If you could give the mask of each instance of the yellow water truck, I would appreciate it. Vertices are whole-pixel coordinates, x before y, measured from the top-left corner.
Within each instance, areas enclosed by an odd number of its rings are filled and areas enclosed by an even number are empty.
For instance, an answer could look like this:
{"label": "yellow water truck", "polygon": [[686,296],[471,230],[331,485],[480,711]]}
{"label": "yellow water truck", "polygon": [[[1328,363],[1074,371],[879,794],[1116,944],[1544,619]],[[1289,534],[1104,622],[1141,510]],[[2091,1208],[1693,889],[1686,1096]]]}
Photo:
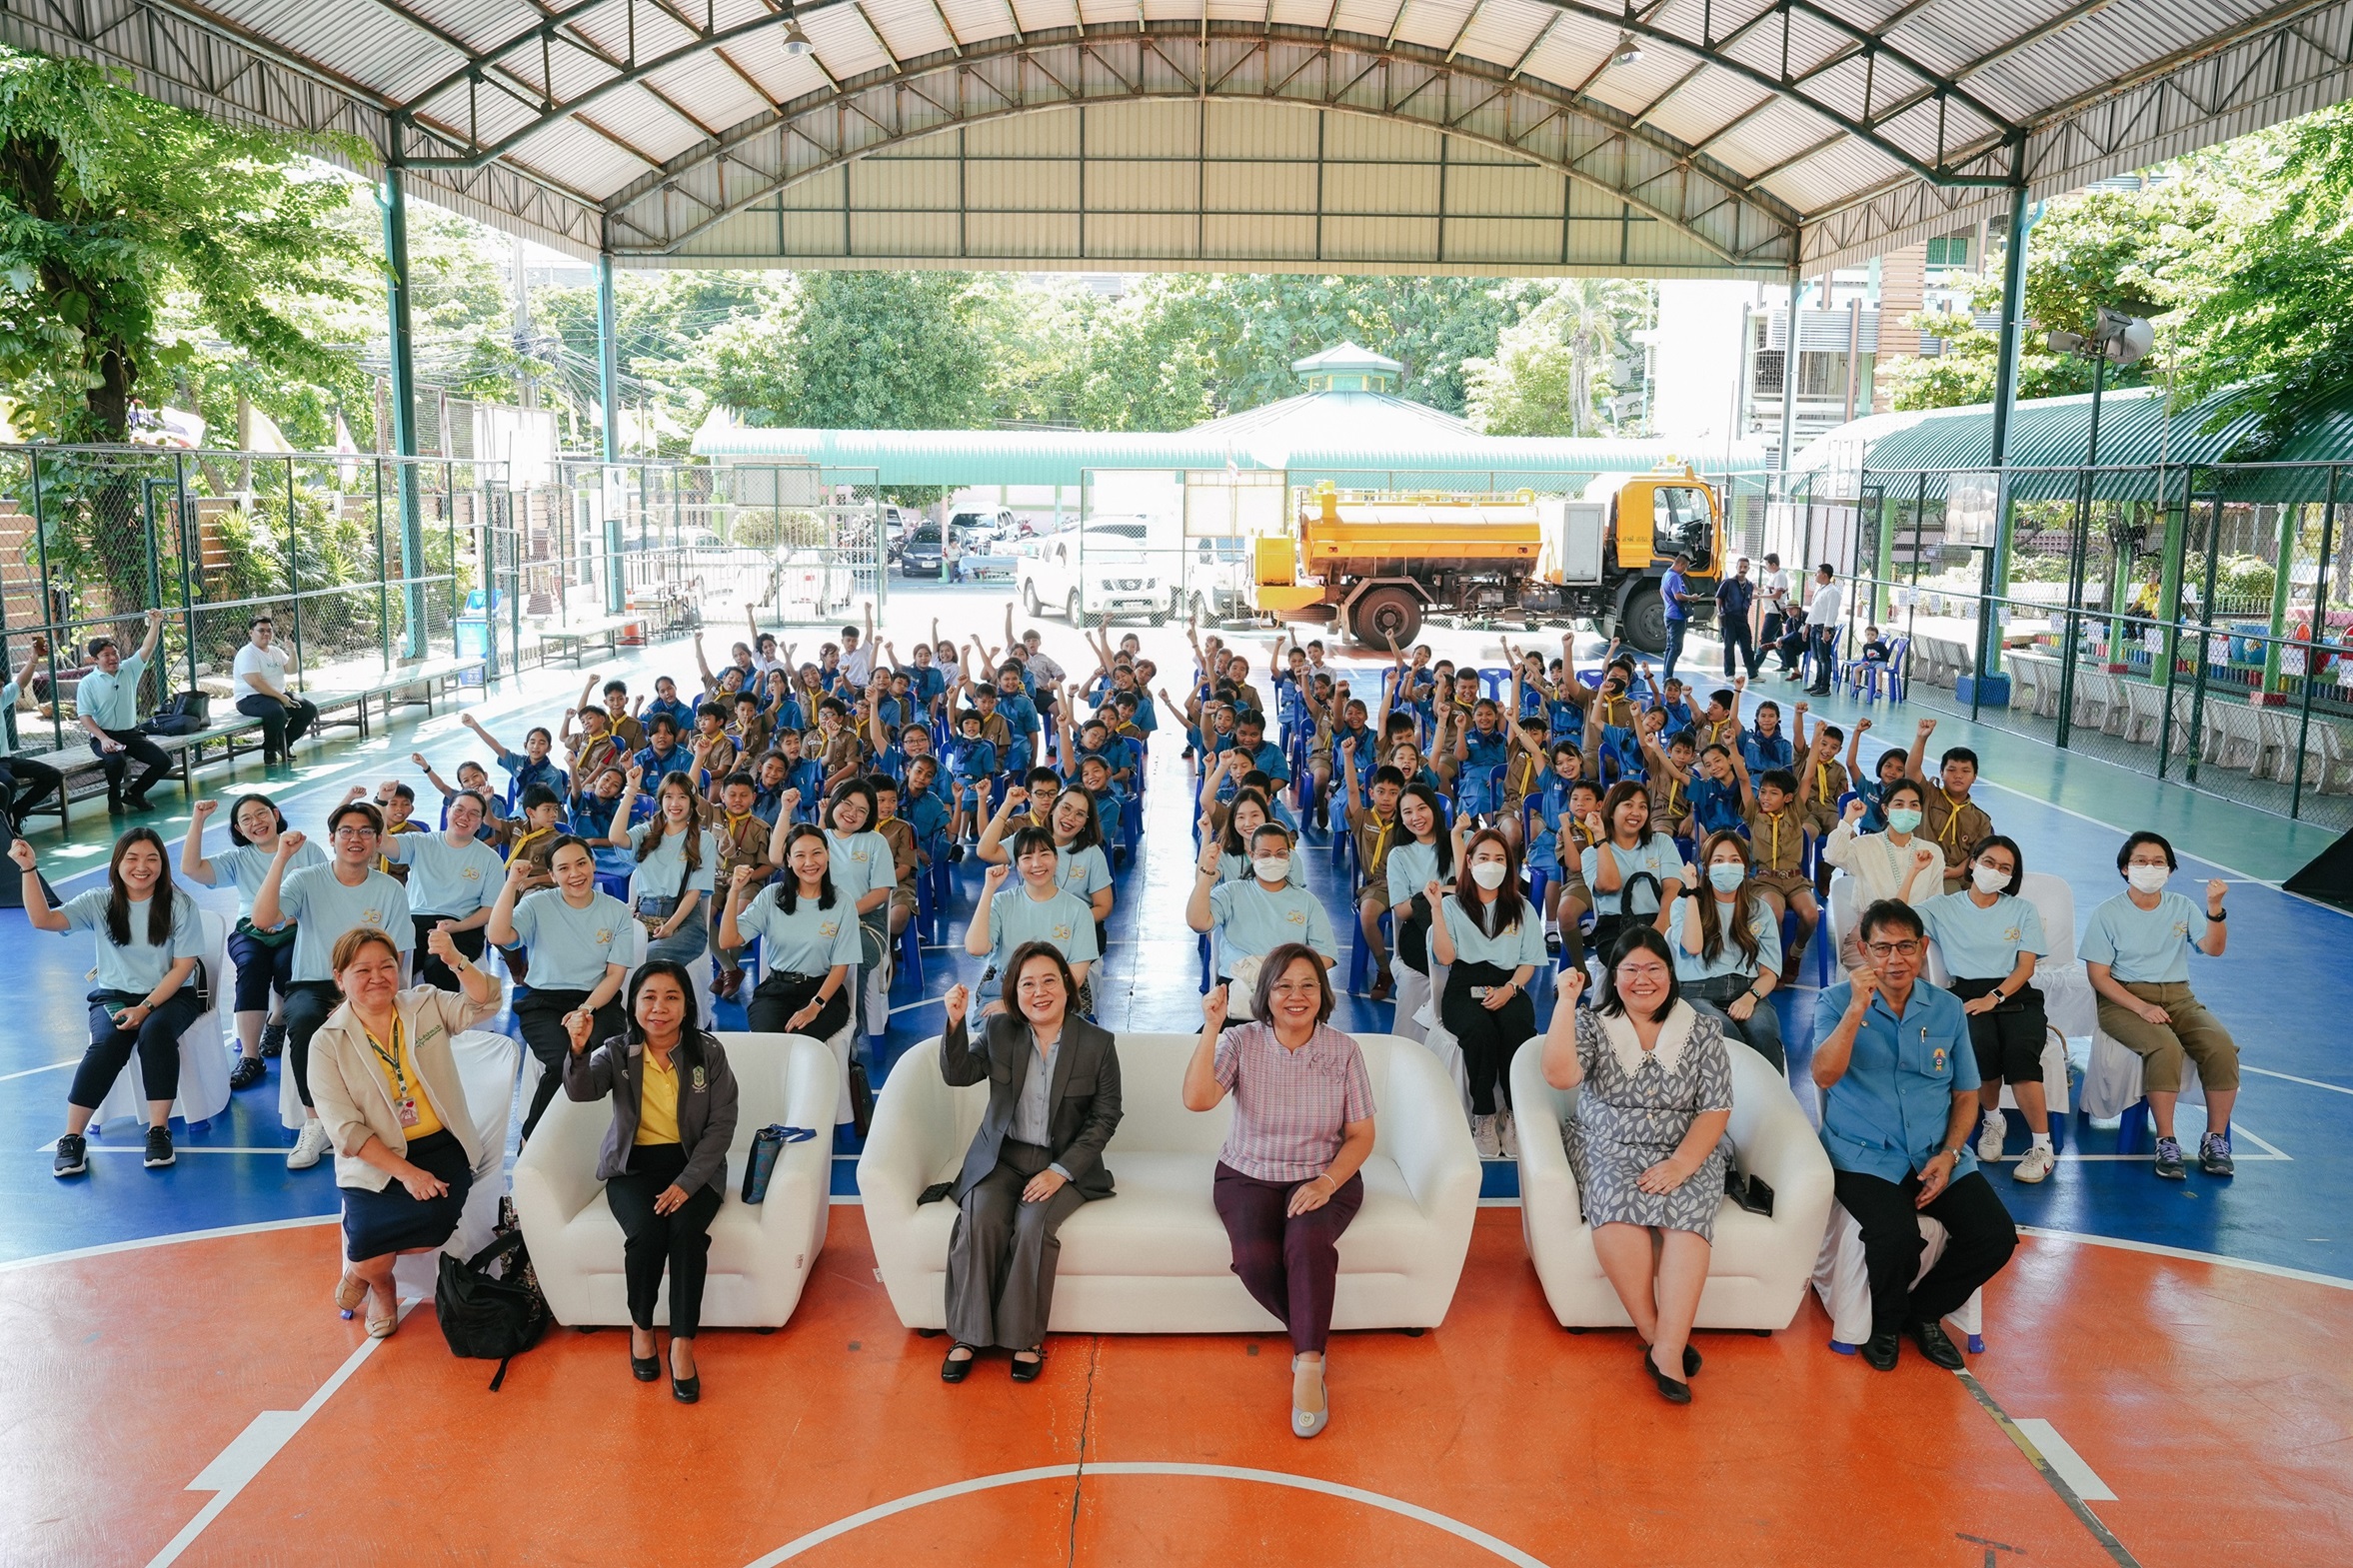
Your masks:
{"label": "yellow water truck", "polygon": [[1427,497],[1345,498],[1327,481],[1302,494],[1293,536],[1264,536],[1253,542],[1253,599],[1257,610],[1280,621],[1334,626],[1343,636],[1383,652],[1407,647],[1433,613],[1490,621],[1517,617],[1525,623],[1586,619],[1645,653],[1664,651],[1666,622],[1658,584],[1678,553],[1690,558],[1694,619],[1705,619],[1724,554],[1718,496],[1688,465],[1669,464],[1645,474],[1603,477],[1576,502],[1536,497],[1529,491],[1504,499]]}

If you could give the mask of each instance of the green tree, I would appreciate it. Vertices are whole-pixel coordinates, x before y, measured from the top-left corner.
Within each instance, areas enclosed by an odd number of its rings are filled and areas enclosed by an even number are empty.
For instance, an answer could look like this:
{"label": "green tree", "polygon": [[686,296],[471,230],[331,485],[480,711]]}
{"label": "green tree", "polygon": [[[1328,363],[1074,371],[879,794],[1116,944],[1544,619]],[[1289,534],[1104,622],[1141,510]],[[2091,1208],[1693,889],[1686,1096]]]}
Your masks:
{"label": "green tree", "polygon": [[1615,393],[1615,368],[1631,343],[1631,333],[1651,319],[1656,294],[1648,285],[1621,280],[1569,279],[1527,291],[1532,305],[1525,316],[1502,332],[1492,356],[1465,361],[1469,418],[1490,434],[1522,436],[1586,436],[1604,422],[1614,431],[1615,419],[1604,420],[1600,407]]}
{"label": "green tree", "polygon": [[708,398],[741,410],[753,423],[781,426],[896,429],[973,428],[989,418],[990,346],[979,327],[972,279],[957,273],[841,271],[800,274],[763,314],[736,318],[711,335],[690,375]]}

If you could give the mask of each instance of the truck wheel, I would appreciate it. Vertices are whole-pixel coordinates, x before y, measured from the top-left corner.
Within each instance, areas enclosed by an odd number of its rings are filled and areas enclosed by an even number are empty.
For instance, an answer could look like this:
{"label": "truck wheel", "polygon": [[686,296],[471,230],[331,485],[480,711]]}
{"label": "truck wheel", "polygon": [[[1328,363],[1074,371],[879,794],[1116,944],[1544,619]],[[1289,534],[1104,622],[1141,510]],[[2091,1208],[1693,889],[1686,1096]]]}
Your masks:
{"label": "truck wheel", "polygon": [[1666,645],[1666,624],[1661,593],[1655,585],[1644,584],[1628,594],[1616,631],[1625,644],[1643,653],[1654,655],[1663,655]]}
{"label": "truck wheel", "polygon": [[1421,607],[1415,598],[1403,589],[1381,588],[1366,594],[1355,604],[1350,615],[1350,624],[1358,641],[1379,652],[1396,652],[1409,646],[1421,627]]}
{"label": "truck wheel", "polygon": [[1025,614],[1032,619],[1039,619],[1042,614],[1042,604],[1037,594],[1035,581],[1025,581],[1022,586],[1022,591]]}
{"label": "truck wheel", "polygon": [[1082,597],[1079,590],[1074,589],[1069,596],[1065,608],[1066,619],[1075,629],[1084,626],[1084,613]]}

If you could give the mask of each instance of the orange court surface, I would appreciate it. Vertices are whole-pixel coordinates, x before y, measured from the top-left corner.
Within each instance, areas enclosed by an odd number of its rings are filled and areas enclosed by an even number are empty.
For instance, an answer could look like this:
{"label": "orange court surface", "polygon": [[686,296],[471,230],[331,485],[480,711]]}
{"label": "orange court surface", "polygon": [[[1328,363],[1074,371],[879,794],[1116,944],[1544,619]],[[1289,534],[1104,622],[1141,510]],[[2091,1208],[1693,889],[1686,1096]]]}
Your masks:
{"label": "orange court surface", "polygon": [[2341,1348],[2353,1326],[2353,1294],[2286,1274],[2031,1234],[1987,1295],[1987,1349],[1958,1377],[1911,1354],[1885,1376],[1827,1348],[1828,1324],[1810,1295],[1784,1334],[1704,1333],[1691,1407],[1659,1402],[1625,1332],[1565,1333],[1547,1313],[1509,1206],[1483,1208],[1453,1309],[1439,1329],[1334,1336],[1329,1431],[1309,1442],[1288,1434],[1286,1346],[1270,1336],[1055,1336],[1042,1380],[1016,1386],[995,1354],[957,1388],[938,1377],[945,1342],[906,1331],[888,1306],[856,1203],[836,1203],[825,1248],[791,1324],[774,1334],[708,1330],[700,1342],[705,1399],[691,1408],[628,1376],[626,1334],[555,1329],[489,1392],[492,1363],[450,1357],[426,1304],[380,1344],[332,1308],[338,1230],[318,1222],[56,1259],[0,1273],[1,1372],[19,1420],[0,1461],[0,1563],[1221,1564],[1322,1561],[1359,1565],[1929,1565],[2231,1562],[2281,1568],[2353,1562],[2353,1383]]}

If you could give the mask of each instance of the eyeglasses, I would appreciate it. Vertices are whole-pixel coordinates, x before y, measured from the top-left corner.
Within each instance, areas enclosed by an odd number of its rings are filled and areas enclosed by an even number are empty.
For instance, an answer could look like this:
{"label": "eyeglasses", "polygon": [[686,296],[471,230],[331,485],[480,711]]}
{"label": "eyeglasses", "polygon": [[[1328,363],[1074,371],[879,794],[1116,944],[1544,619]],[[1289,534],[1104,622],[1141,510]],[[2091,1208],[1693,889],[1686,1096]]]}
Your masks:
{"label": "eyeglasses", "polygon": [[1882,959],[1899,956],[1907,957],[1916,956],[1921,952],[1923,944],[1919,939],[1894,942],[1866,943],[1864,950],[1872,957]]}
{"label": "eyeglasses", "polygon": [[334,829],[332,836],[339,837],[370,838],[376,836],[376,829],[365,826],[341,826]]}

